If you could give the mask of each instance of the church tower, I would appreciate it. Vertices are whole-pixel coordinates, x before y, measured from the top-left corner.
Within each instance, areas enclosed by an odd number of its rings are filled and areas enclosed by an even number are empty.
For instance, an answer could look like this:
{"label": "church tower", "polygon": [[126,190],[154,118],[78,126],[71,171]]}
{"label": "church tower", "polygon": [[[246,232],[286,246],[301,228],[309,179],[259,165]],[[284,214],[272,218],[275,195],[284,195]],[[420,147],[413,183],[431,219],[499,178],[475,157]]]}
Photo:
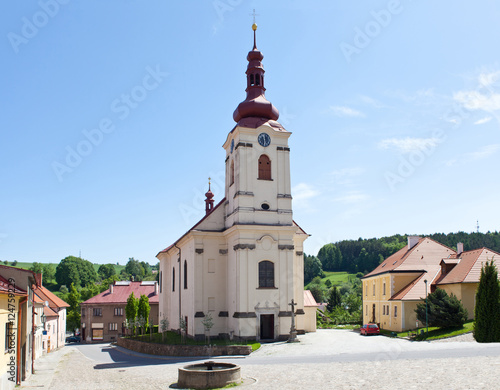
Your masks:
{"label": "church tower", "polygon": [[262,63],[263,56],[256,46],[256,23],[252,26],[254,33],[254,46],[247,56],[248,64],[246,72],[246,99],[238,105],[233,115],[236,125],[229,134],[223,147],[226,151],[226,176],[225,193],[227,201],[226,206],[226,228],[239,224],[284,225],[291,226],[292,222],[290,172],[288,139],[291,133],[285,130],[277,120],[279,116],[278,110],[265,96],[264,69]]}
{"label": "church tower", "polygon": [[315,324],[315,313],[304,313],[303,243],[308,236],[293,220],[290,174],[290,151],[288,140],[291,134],[278,122],[279,112],[265,97],[265,72],[262,64],[263,56],[256,46],[256,24],[253,28],[253,48],[247,55],[248,64],[246,72],[246,99],[237,106],[233,115],[236,125],[229,133],[224,144],[226,173],[224,198],[215,206],[210,186],[205,199],[205,216],[173,244],[157,254],[160,264],[160,317],[167,316],[173,329],[180,329],[183,322],[188,336],[203,338],[205,333],[203,319],[210,314],[215,324],[211,330],[213,336],[245,339],[270,340],[287,339],[292,322],[292,299],[295,303],[294,310],[297,315],[297,330],[304,330],[311,321]]}

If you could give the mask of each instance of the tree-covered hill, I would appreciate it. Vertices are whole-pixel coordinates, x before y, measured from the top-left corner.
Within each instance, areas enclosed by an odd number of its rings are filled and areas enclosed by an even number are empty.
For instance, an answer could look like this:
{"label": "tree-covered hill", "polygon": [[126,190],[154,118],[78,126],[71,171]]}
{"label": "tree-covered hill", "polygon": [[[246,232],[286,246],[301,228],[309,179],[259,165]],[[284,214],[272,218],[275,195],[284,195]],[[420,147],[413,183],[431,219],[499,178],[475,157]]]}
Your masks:
{"label": "tree-covered hill", "polygon": [[[385,259],[404,247],[407,243],[407,235],[394,235],[388,237],[352,240],[344,240],[324,245],[319,251],[317,256],[305,256],[304,267],[305,280],[306,284],[316,276],[321,276],[323,271],[343,271],[351,273],[361,272],[366,273],[371,271]],[[500,232],[474,233],[456,232],[458,233],[436,233],[428,235],[419,235],[423,237],[428,237],[455,250],[457,243],[463,242],[465,251],[485,247],[500,253]]]}

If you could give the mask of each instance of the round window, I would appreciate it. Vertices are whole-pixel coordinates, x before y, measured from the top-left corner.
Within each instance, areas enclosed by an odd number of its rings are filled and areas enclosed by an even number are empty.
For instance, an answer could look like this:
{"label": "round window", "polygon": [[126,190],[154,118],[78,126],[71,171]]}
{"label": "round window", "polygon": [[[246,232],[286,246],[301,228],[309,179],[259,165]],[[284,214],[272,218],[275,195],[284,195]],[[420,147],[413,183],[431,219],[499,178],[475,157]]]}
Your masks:
{"label": "round window", "polygon": [[270,207],[269,204],[265,203],[264,202],[261,206],[262,209],[265,210],[269,210]]}

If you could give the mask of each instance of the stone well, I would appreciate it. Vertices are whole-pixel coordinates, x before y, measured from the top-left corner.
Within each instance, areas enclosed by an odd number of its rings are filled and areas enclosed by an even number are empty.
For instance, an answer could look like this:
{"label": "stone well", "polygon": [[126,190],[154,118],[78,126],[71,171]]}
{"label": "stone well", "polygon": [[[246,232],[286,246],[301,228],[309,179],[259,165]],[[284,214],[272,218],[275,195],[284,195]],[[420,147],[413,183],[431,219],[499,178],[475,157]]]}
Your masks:
{"label": "stone well", "polygon": [[228,363],[222,363],[211,361],[205,362],[205,363],[189,365],[178,369],[178,382],[177,386],[180,388],[203,389],[219,388],[241,381],[241,370],[239,365]]}

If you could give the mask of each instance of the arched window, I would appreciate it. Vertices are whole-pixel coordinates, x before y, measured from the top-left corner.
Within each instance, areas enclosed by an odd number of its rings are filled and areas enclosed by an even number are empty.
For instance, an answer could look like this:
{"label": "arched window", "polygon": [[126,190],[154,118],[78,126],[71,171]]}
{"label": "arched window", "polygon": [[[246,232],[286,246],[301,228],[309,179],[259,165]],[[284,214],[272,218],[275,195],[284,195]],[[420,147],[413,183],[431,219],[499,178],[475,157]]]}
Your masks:
{"label": "arched window", "polygon": [[255,83],[258,87],[260,84],[260,76],[261,75],[257,74],[255,76]]}
{"label": "arched window", "polygon": [[266,287],[275,287],[274,284],[274,263],[270,262],[272,261],[261,261],[259,264],[259,288]]}
{"label": "arched window", "polygon": [[187,260],[185,260],[184,265],[184,289],[187,289]]}
{"label": "arched window", "polygon": [[233,185],[234,183],[234,160],[232,160],[230,166],[230,185]]}
{"label": "arched window", "polygon": [[258,179],[265,180],[271,180],[271,162],[268,156],[263,154],[259,157],[258,164]]}
{"label": "arched window", "polygon": [[253,86],[255,84],[254,79],[254,74],[250,74],[250,86]]}
{"label": "arched window", "polygon": [[172,275],[172,291],[175,291],[175,268],[173,268]]}

